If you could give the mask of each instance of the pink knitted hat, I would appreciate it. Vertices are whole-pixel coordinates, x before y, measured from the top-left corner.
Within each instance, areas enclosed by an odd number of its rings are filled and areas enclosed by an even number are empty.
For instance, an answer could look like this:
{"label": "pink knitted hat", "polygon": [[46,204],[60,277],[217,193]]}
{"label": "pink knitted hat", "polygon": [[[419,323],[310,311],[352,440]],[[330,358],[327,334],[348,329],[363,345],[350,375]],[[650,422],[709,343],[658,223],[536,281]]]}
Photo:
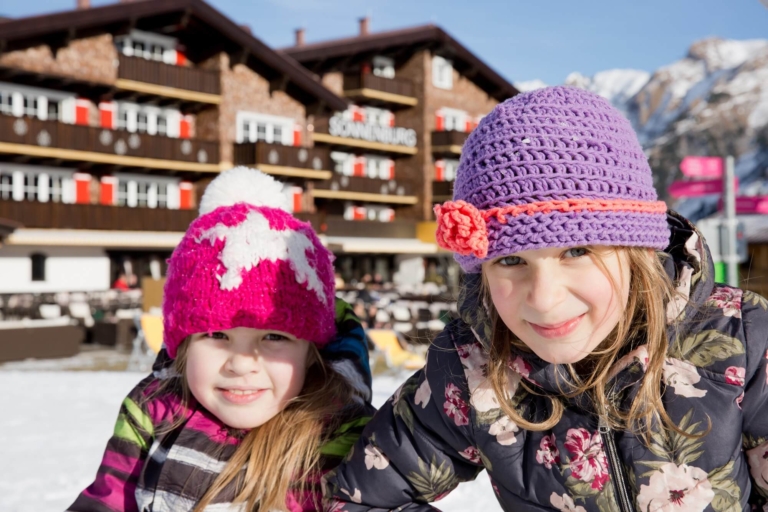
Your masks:
{"label": "pink knitted hat", "polygon": [[287,199],[279,182],[261,172],[244,167],[237,167],[221,174],[208,186],[200,205],[200,215],[191,225],[169,260],[163,301],[164,343],[170,356],[175,358],[179,345],[190,334],[242,327],[282,331],[323,346],[335,335],[335,323],[333,255],[322,244],[309,224],[298,220],[286,211]]}

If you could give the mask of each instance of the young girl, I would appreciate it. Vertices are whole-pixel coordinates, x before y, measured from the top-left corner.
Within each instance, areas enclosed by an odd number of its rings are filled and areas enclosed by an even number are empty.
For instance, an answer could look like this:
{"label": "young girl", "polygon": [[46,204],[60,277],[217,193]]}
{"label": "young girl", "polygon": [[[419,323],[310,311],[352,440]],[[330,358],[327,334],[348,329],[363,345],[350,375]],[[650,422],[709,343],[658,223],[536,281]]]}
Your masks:
{"label": "young girl", "polygon": [[69,511],[226,511],[318,510],[320,476],[341,460],[372,413],[354,388],[367,392],[371,381],[360,327],[345,305],[338,308],[339,336],[321,357],[320,351],[336,334],[333,259],[309,226],[286,213],[280,184],[257,171],[239,167],[217,177],[209,186],[201,202],[200,217],[193,222],[169,261],[163,306],[165,351],[157,370],[137,386],[124,401],[95,482],[79,496]]}
{"label": "young girl", "polygon": [[453,251],[466,274],[459,305],[461,318],[448,325],[429,350],[427,367],[410,378],[365,428],[361,439],[326,487],[331,511],[436,510],[428,505],[486,468],[504,511],[742,511],[765,504],[768,493],[768,301],[753,293],[713,283],[713,265],[705,243],[692,225],[657,201],[649,165],[627,120],[603,98],[575,88],[553,87],[519,95],[497,106],[478,126],[465,143],[452,201],[436,207],[439,244]]}

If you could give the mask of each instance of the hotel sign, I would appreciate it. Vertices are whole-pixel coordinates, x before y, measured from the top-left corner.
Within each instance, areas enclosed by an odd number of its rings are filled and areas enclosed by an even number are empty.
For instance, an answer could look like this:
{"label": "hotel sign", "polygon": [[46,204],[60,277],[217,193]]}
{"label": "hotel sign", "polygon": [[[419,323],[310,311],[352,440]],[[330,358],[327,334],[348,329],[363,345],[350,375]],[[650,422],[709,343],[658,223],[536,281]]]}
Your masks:
{"label": "hotel sign", "polygon": [[417,143],[417,138],[416,131],[408,128],[384,126],[371,124],[349,120],[339,116],[332,116],[329,121],[329,134],[333,136],[353,138],[374,142],[411,147],[415,147]]}

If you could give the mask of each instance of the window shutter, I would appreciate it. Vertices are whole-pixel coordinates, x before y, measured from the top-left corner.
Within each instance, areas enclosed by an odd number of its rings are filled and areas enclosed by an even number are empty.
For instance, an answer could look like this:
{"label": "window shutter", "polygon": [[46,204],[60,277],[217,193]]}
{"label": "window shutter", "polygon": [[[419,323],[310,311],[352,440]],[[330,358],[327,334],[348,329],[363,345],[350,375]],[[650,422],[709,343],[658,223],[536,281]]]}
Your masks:
{"label": "window shutter", "polygon": [[90,204],[90,189],[91,175],[84,173],[74,173],[73,178],[75,182],[75,204]]}
{"label": "window shutter", "polygon": [[90,101],[83,99],[75,99],[75,124],[80,125],[89,125],[89,111]]}
{"label": "window shutter", "polygon": [[175,64],[179,66],[183,66],[186,64],[187,60],[185,53],[177,49],[175,52]]}
{"label": "window shutter", "polygon": [[38,119],[43,120],[48,120],[48,98],[44,96],[38,96],[37,99],[38,104],[37,105],[37,115]]}
{"label": "window shutter", "polygon": [[395,117],[394,113],[390,112],[389,115],[388,121],[388,125],[391,127],[395,127]]}
{"label": "window shutter", "polygon": [[191,182],[180,182],[179,187],[179,205],[180,209],[193,209],[192,197],[193,187]]}
{"label": "window shutter", "polygon": [[105,102],[99,103],[100,117],[100,123],[102,128],[111,129],[115,129],[116,112],[117,108],[115,103]]}
{"label": "window shutter", "polygon": [[445,117],[443,113],[439,110],[436,113],[436,120],[435,124],[436,128],[436,131],[444,131],[445,127]]}
{"label": "window shutter", "polygon": [[394,221],[395,217],[395,210],[391,208],[383,208],[379,213],[379,221],[384,222],[390,222]]}
{"label": "window shutter", "polygon": [[191,134],[191,116],[181,116],[179,127],[179,137],[184,139],[190,138]]}
{"label": "window shutter", "polygon": [[115,202],[118,181],[116,177],[110,176],[103,176],[100,181],[100,204],[105,205],[114,205],[116,201]]}
{"label": "window shutter", "polygon": [[445,181],[445,160],[437,160],[435,163],[435,181]]}
{"label": "window shutter", "polygon": [[395,161],[391,159],[389,159],[387,163],[388,164],[389,174],[388,179],[392,180],[393,179],[395,178]]}
{"label": "window shutter", "polygon": [[301,146],[302,140],[302,126],[298,124],[296,124],[295,126],[294,124],[293,137],[293,146]]}
{"label": "window shutter", "polygon": [[365,177],[366,158],[364,157],[354,157],[353,176],[360,177]]}
{"label": "window shutter", "polygon": [[355,106],[351,106],[352,112],[352,120],[356,122],[365,122],[365,110],[362,108]]}

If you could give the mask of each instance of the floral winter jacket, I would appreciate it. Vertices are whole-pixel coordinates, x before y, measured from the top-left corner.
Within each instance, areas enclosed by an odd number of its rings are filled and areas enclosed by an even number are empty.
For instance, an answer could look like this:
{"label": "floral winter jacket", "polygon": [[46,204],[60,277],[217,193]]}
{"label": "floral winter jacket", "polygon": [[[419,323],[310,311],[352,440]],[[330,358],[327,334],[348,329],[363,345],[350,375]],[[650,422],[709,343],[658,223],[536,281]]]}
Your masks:
{"label": "floral winter jacket", "polygon": [[[663,402],[670,417],[681,429],[694,434],[704,433],[711,420],[711,431],[698,439],[655,431],[649,447],[631,433],[601,428],[595,416],[578,396],[567,403],[563,419],[550,431],[536,432],[521,429],[499,409],[486,375],[489,326],[477,296],[465,291],[459,305],[462,318],[448,325],[429,350],[426,367],[412,376],[371,420],[346,460],[326,483],[327,510],[354,512],[367,510],[436,511],[429,503],[441,499],[461,482],[473,479],[485,468],[504,511],[654,511],[717,512],[754,510],[766,503],[768,480],[768,301],[757,294],[713,283],[713,265],[703,240],[688,222],[671,212],[668,219],[673,233],[665,264],[678,289],[690,299],[669,304],[668,318],[679,322],[669,328],[670,346],[663,373],[664,385]],[[528,353],[514,354],[510,364],[511,394],[519,412],[535,422],[545,419],[551,411],[547,394],[558,394],[558,368]],[[612,383],[621,407],[628,407],[640,383],[647,360],[646,347],[641,345],[615,363]],[[524,378],[538,394],[531,394],[518,384]]]}
{"label": "floral winter jacket", "polygon": [[[173,362],[163,348],[158,356],[152,373],[132,390],[122,403],[112,438],[109,442],[94,482],[79,495],[68,511],[77,512],[179,512],[192,510],[214,482],[242,440],[244,432],[228,428],[206,410],[194,402],[186,408],[182,407],[180,396],[174,393],[152,396],[160,380],[179,377],[170,368]],[[371,380],[365,336],[361,326],[348,304],[337,299],[336,310],[337,338],[321,351],[321,356],[357,390],[358,401],[345,407],[339,414],[336,431],[328,432],[328,439],[320,450],[320,472],[324,473],[338,465],[355,441],[374,411],[369,402]],[[311,481],[304,495],[293,489],[286,498],[287,510],[291,512],[306,512],[319,510],[320,492],[320,474]],[[245,504],[231,504],[237,492],[236,483],[230,483],[205,510],[245,512]],[[167,429],[180,418],[185,421],[173,430]]]}

